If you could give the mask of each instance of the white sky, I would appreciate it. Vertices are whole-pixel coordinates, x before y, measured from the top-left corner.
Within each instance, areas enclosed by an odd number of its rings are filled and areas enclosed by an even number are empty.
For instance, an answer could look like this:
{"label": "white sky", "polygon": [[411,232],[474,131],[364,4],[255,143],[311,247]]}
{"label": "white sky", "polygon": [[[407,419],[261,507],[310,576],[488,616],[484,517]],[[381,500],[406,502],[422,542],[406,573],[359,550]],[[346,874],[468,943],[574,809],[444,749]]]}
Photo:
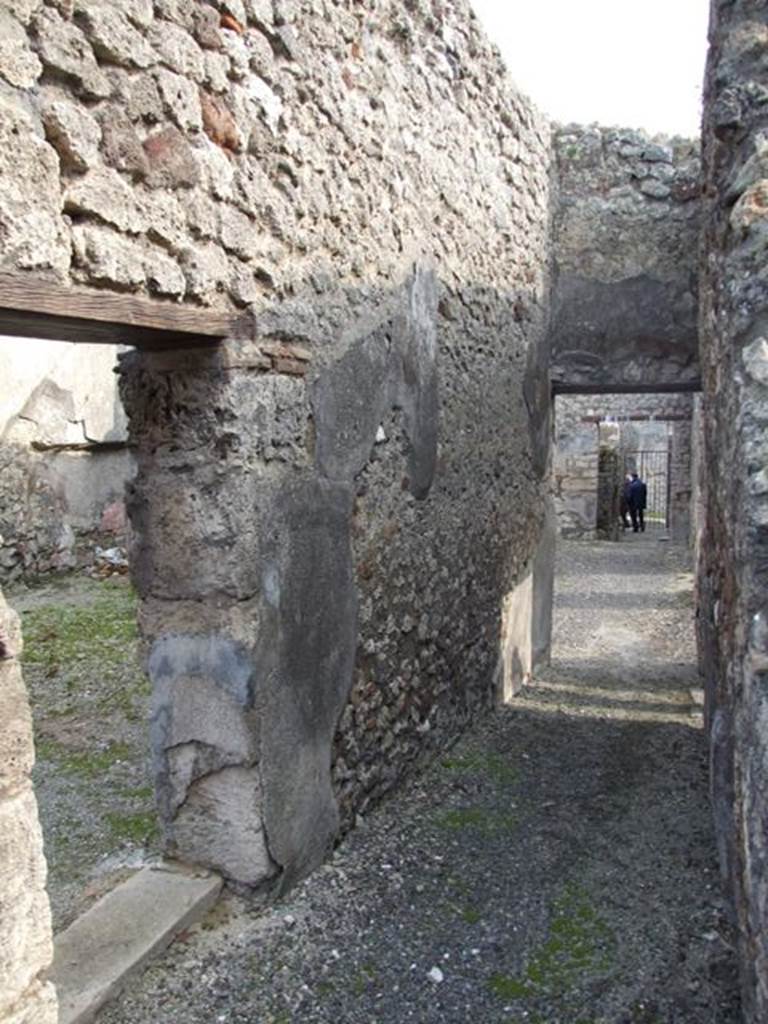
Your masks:
{"label": "white sky", "polygon": [[498,45],[514,81],[542,110],[557,121],[598,122],[607,125],[646,129],[652,133],[699,135],[701,85],[705,58],[709,0],[470,0],[491,39]]}

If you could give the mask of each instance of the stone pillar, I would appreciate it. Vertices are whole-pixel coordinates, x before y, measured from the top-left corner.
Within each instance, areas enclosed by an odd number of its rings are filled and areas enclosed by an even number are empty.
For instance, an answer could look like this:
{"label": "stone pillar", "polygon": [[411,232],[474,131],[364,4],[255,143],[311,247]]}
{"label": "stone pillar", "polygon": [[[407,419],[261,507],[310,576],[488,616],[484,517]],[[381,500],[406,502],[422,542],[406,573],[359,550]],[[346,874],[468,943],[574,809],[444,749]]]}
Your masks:
{"label": "stone pillar", "polygon": [[332,736],[351,683],[355,643],[355,602],[349,541],[351,494],[348,487],[317,477],[310,469],[311,440],[303,375],[305,354],[284,346],[268,355],[254,344],[230,342],[216,350],[151,354],[134,352],[122,357],[122,390],[139,470],[128,494],[128,507],[136,537],[131,567],[141,600],[140,621],[153,691],[151,734],[155,780],[167,854],[212,867],[240,885],[286,887],[322,861],[337,831],[338,813],[331,787],[330,754]]}
{"label": "stone pillar", "polygon": [[553,618],[555,565],[556,561],[557,519],[552,499],[548,499],[541,538],[533,561],[532,628],[532,670],[550,663]]}
{"label": "stone pillar", "polygon": [[692,421],[687,420],[672,422],[669,440],[670,454],[669,529],[672,540],[682,544],[688,544],[691,531],[691,512],[693,488],[692,479]]}
{"label": "stone pillar", "polygon": [[53,956],[50,909],[45,886],[47,869],[43,853],[42,838],[30,775],[34,760],[31,714],[18,660],[21,650],[21,634],[17,617],[8,607],[0,592],[0,1024],[56,1024],[57,1004],[53,985],[45,980],[45,973],[51,964]]}

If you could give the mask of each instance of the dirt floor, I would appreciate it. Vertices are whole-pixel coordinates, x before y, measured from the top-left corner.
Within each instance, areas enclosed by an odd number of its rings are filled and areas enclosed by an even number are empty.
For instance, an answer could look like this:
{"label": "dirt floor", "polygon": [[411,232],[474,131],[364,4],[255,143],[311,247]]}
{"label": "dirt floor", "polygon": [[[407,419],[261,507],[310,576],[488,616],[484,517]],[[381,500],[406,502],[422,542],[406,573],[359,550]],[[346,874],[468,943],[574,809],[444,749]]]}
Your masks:
{"label": "dirt floor", "polygon": [[[230,895],[201,924],[187,932],[99,1018],[99,1024],[288,1024],[295,1021],[328,1024],[511,1022],[531,1024],[736,1024],[740,1019],[731,935],[720,893],[707,794],[706,757],[694,662],[692,582],[682,551],[646,533],[619,543],[563,542],[559,554],[553,664],[512,704],[487,719],[346,838],[329,863],[270,910]],[[58,672],[36,660],[33,630],[26,671],[35,698],[42,749],[39,792],[52,870],[52,890],[98,879],[99,866],[135,856],[150,833],[140,718],[146,698],[134,659],[102,656],[100,669]],[[146,823],[148,834],[128,837],[102,825],[107,812]],[[106,758],[91,770],[81,766],[96,737]],[[130,604],[122,582],[99,598]],[[25,628],[41,620],[44,602],[28,606]],[[123,693],[135,721],[123,720]],[[132,633],[119,640],[129,650]]]}

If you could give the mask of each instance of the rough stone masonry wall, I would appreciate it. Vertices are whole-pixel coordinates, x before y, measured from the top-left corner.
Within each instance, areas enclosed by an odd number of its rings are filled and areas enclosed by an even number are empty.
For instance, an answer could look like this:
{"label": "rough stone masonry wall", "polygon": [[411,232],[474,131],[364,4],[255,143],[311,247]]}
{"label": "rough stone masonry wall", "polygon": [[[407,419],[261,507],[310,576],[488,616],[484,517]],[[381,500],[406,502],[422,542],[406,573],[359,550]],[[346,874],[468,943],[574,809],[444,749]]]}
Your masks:
{"label": "rough stone masonry wall", "polygon": [[547,363],[549,128],[513,89],[466,3],[251,0],[196,4],[143,0],[14,0],[2,13],[0,72],[3,269],[52,273],[85,285],[225,308],[248,307],[249,330],[214,351],[133,355],[124,359],[122,389],[139,467],[129,500],[137,539],[134,566],[155,699],[152,729],[157,784],[168,849],[215,866],[240,883],[287,885],[318,862],[343,826],[528,670],[531,604],[542,600],[529,571],[544,522],[549,423]]}
{"label": "rough stone masonry wall", "polygon": [[646,134],[628,129],[573,126],[560,127],[554,137],[557,165],[558,195],[553,238],[555,269],[552,316],[552,379],[554,384],[616,386],[631,384],[660,386],[699,379],[696,321],[697,267],[699,216],[698,145],[690,140],[649,138]]}
{"label": "rough stone masonry wall", "polygon": [[51,571],[70,570],[84,562],[92,563],[96,544],[110,547],[125,543],[124,485],[132,472],[131,458],[126,446],[125,418],[119,399],[114,371],[118,346],[88,346],[35,339],[0,338],[0,377],[5,385],[0,400],[0,582],[7,584],[21,578],[33,579]]}
{"label": "rough stone masonry wall", "polygon": [[703,147],[705,178],[705,222],[701,290],[701,332],[704,390],[706,525],[700,548],[699,587],[699,640],[708,701],[714,803],[722,866],[732,899],[739,936],[746,1021],[755,1023],[768,1019],[768,657],[768,330],[768,278],[765,256],[768,239],[768,93],[765,70],[768,23],[765,3],[754,0],[714,0],[711,7],[710,48],[706,78]]}
{"label": "rough stone masonry wall", "polygon": [[53,986],[43,977],[52,960],[51,915],[45,890],[46,868],[36,802],[30,775],[34,760],[31,716],[20,666],[21,640],[18,617],[8,608],[0,591],[0,781],[0,1019],[5,1024],[56,1024],[57,1006]]}

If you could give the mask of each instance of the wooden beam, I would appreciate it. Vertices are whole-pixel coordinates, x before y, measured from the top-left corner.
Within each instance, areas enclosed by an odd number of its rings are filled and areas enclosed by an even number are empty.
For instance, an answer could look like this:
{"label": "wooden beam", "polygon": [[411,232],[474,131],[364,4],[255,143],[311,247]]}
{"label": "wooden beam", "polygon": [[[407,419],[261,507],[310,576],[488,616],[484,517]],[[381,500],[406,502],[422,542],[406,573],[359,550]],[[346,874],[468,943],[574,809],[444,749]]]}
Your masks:
{"label": "wooden beam", "polygon": [[629,383],[619,382],[593,383],[568,383],[560,381],[552,381],[551,389],[553,397],[560,395],[591,395],[614,394],[697,393],[702,391],[701,378],[695,378],[672,383],[668,382]]}
{"label": "wooden beam", "polygon": [[70,288],[54,281],[23,274],[0,274],[0,335],[60,340],[74,342],[129,345],[153,350],[218,344],[225,337],[244,336],[248,317],[196,308],[191,306],[105,291]]}

